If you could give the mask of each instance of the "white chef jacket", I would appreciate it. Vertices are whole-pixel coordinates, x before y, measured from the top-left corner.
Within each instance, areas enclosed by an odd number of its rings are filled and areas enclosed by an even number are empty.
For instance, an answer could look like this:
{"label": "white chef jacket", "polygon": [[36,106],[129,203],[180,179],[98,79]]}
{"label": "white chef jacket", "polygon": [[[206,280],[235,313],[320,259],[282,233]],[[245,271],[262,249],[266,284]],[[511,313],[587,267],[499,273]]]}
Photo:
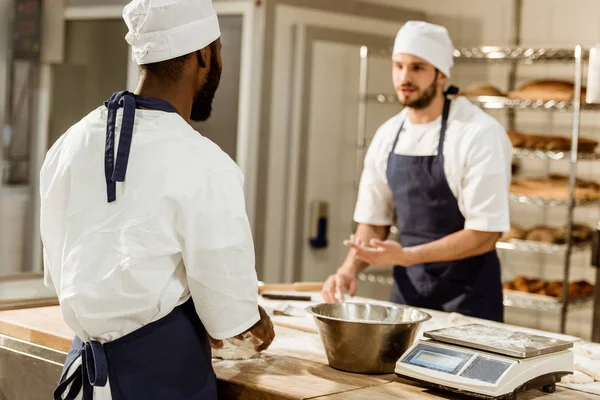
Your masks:
{"label": "white chef jacket", "polygon": [[[117,201],[107,203],[104,161],[107,109],[101,106],[74,126],[57,141],[49,151],[41,171],[41,235],[43,240],[46,284],[57,292],[65,321],[82,340],[112,341],[167,315],[176,307],[192,297],[198,314],[208,333],[216,339],[228,338],[244,332],[259,320],[257,285],[252,237],[245,209],[242,174],[236,164],[216,145],[195,131],[176,113],[137,109],[126,182],[117,184]],[[117,116],[116,134],[120,133],[121,109]]]}
{"label": "white chef jacket", "polygon": [[[510,230],[508,193],[511,179],[512,146],[505,130],[496,120],[462,96],[452,101],[443,150],[445,175],[449,186],[457,201],[459,209],[465,219],[464,229],[493,232],[505,232]],[[385,123],[379,128],[366,154],[354,216],[354,220],[358,223],[386,226],[395,224],[395,209],[391,190],[386,177],[387,163],[393,143],[403,121],[404,127],[394,150],[395,154],[426,156],[437,155],[442,116],[427,124],[412,124],[408,117],[406,109]]]}

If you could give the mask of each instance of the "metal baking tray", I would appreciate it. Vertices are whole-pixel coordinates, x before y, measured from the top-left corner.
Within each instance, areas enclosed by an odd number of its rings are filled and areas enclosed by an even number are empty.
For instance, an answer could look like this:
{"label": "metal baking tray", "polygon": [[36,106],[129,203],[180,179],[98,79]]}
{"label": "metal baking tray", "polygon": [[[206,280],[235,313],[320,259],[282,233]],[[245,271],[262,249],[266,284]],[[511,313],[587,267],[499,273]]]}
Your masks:
{"label": "metal baking tray", "polygon": [[505,329],[489,326],[477,324],[466,325],[424,332],[424,336],[437,341],[508,356],[524,359],[563,351],[573,347],[573,342],[565,341],[553,338],[512,331]]}

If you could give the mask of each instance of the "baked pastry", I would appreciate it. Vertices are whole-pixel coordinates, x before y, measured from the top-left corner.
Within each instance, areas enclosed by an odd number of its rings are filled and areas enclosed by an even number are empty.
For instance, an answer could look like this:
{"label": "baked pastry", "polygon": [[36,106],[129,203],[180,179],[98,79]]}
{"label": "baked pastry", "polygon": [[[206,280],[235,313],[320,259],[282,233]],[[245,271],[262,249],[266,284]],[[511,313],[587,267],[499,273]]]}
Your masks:
{"label": "baked pastry", "polygon": [[[527,100],[556,101],[568,101],[573,99],[574,95],[574,84],[570,82],[559,80],[535,80],[522,85],[517,89],[509,92],[507,97],[512,99]],[[581,97],[585,98],[585,88],[582,88]]]}
{"label": "baked pastry", "polygon": [[510,227],[510,231],[504,235],[501,239],[502,240],[507,241],[513,239],[525,239],[526,233],[527,235],[527,230],[524,229],[517,225],[511,225]]}
{"label": "baked pastry", "polygon": [[[538,178],[514,179],[510,188],[510,192],[517,195],[521,195],[561,200],[565,200],[569,198],[569,187],[568,178],[556,175],[552,175],[548,179]],[[577,180],[575,191],[575,199],[580,200],[596,200],[600,199],[600,188],[598,184],[594,182],[581,180]]]}
{"label": "baked pastry", "polygon": [[[585,225],[581,224],[573,224],[572,229],[572,237],[574,243],[579,244],[587,242],[591,240],[593,233],[592,229]],[[556,230],[555,243],[560,244],[566,243],[566,227],[563,227]]]}
{"label": "baked pastry", "polygon": [[547,285],[547,282],[543,280],[535,279],[534,280],[530,280],[528,284],[528,292],[532,293],[536,293],[545,289]]}
{"label": "baked pastry", "polygon": [[583,297],[590,296],[594,293],[595,287],[595,286],[591,284],[584,280],[580,280],[573,283],[573,284],[577,286],[580,294]]}
{"label": "baked pastry", "polygon": [[[562,294],[563,286],[562,281],[551,281],[551,282],[541,279],[529,279],[523,276],[518,276],[514,279],[503,283],[503,288],[507,290],[514,290],[559,298],[562,298]],[[569,283],[568,290],[568,296],[573,299],[580,298],[592,295],[595,289],[595,286],[583,280]]]}
{"label": "baked pastry", "polygon": [[522,276],[517,276],[513,281],[513,285],[516,291],[522,291],[526,292],[528,289],[528,285],[529,281],[526,277]]}
{"label": "baked pastry", "polygon": [[508,130],[507,133],[511,142],[512,146],[518,148],[526,148],[525,144],[524,146],[525,140],[525,135],[519,132],[512,130]]}
{"label": "baked pastry", "polygon": [[460,91],[460,95],[471,97],[482,96],[494,96],[505,97],[506,93],[503,92],[499,89],[493,85],[486,83],[480,83],[478,84],[474,84],[469,86],[464,90]]}
{"label": "baked pastry", "polygon": [[551,244],[556,243],[556,230],[551,228],[540,226],[538,226],[528,231],[525,237],[527,240]]}
{"label": "baked pastry", "polygon": [[[550,135],[528,134],[512,130],[508,130],[507,133],[512,145],[516,148],[535,149],[551,151],[570,151],[572,139],[568,137]],[[588,138],[579,138],[578,143],[578,153],[593,153],[598,145],[598,141]]]}
{"label": "baked pastry", "polygon": [[[578,152],[581,153],[593,153],[598,145],[598,141],[592,139],[586,138],[580,138],[578,142]],[[569,150],[571,142],[569,139]]]}

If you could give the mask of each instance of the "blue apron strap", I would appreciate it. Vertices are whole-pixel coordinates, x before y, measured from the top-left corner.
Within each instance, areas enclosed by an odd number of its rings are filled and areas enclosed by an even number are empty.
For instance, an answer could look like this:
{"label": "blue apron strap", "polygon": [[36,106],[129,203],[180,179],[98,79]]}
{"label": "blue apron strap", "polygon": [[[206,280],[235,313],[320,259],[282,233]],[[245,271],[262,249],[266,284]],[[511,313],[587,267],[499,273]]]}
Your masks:
{"label": "blue apron strap", "polygon": [[[124,182],[126,174],[130,153],[133,136],[136,108],[141,107],[172,113],[178,113],[177,109],[169,103],[162,100],[137,96],[127,91],[123,91],[113,94],[105,104],[108,110],[105,151],[105,175],[107,190],[107,202],[114,202],[116,199],[116,182]],[[120,107],[123,107],[123,112],[121,130],[119,137],[119,143],[116,158],[114,154],[115,140],[116,120],[117,112]]]}
{"label": "blue apron strap", "polygon": [[450,86],[445,93],[445,99],[441,125],[440,136],[438,146],[438,156],[443,156],[443,146],[445,139],[445,137],[449,115],[451,103],[452,100],[447,97],[448,95],[452,96],[458,94],[459,90],[456,86]]}
{"label": "blue apron strap", "polygon": [[115,184],[112,180],[112,177],[114,169],[114,152],[115,130],[116,117],[120,99],[125,92],[119,92],[112,95],[110,99],[105,104],[108,110],[106,135],[105,150],[105,155],[104,159],[105,165],[105,176],[107,187],[107,194],[108,202],[113,202],[116,198],[116,189]]}
{"label": "blue apron strap", "polygon": [[122,122],[115,166],[112,177],[112,182],[124,182],[128,163],[132,140],[136,109],[136,101],[132,94],[126,93],[121,100],[123,108]]}
{"label": "blue apron strap", "polygon": [[[93,388],[106,386],[108,379],[108,368],[106,356],[103,345],[96,341],[91,341],[83,344],[77,357],[81,357],[81,366],[69,377],[61,381],[54,393],[54,400],[75,400],[83,388],[82,400],[93,400]],[[63,396],[70,384],[72,386],[64,399]]]}
{"label": "blue apron strap", "polygon": [[[391,150],[389,154],[394,154],[394,152],[398,142],[401,131],[402,132],[405,121],[406,120],[403,120],[397,133],[392,146]],[[389,161],[388,162],[389,164]]]}

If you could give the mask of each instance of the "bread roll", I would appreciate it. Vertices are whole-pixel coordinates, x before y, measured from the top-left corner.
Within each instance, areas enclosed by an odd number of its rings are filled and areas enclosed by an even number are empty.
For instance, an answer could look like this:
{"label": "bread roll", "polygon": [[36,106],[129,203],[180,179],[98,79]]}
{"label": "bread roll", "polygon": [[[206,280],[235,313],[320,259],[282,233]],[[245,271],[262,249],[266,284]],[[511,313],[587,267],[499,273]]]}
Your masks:
{"label": "bread roll", "polygon": [[[534,80],[523,85],[517,89],[508,93],[508,97],[512,99],[538,101],[536,100],[547,101],[565,101],[572,100],[574,96],[574,84],[570,82],[559,80]],[[582,87],[582,98],[585,97],[585,89]]]}
{"label": "bread roll", "polygon": [[510,230],[509,232],[504,235],[501,239],[507,241],[513,239],[524,239],[527,233],[528,232],[524,229],[517,225],[511,225]]}
{"label": "bread roll", "polygon": [[[514,194],[560,200],[565,200],[569,198],[569,189],[568,178],[556,175],[552,175],[548,179],[538,178],[517,179],[513,180],[509,191]],[[596,200],[600,199],[600,188],[597,183],[588,181],[577,180],[575,192],[575,199],[580,200]]]}
{"label": "bread roll", "polygon": [[512,130],[508,130],[507,133],[511,142],[512,146],[517,148],[521,147],[522,148],[526,148],[524,144],[525,140],[525,135],[519,132]]}
{"label": "bread roll", "polygon": [[517,276],[513,282],[513,283],[515,290],[520,291],[527,292],[529,288],[529,279],[523,276]]}
{"label": "bread roll", "polygon": [[530,230],[525,236],[526,240],[534,241],[543,243],[554,244],[556,241],[556,230],[551,228],[541,226],[537,226]]}
{"label": "bread roll", "polygon": [[493,85],[486,83],[481,83],[475,84],[469,86],[464,90],[460,92],[460,95],[471,97],[482,96],[495,96],[504,97],[507,95],[499,89]]}
{"label": "bread roll", "polygon": [[547,281],[541,280],[535,279],[537,280],[531,280],[528,285],[528,292],[532,293],[536,293],[545,289],[547,285]]}
{"label": "bread roll", "polygon": [[[591,240],[593,232],[592,229],[587,226],[580,224],[573,224],[572,229],[572,234],[573,242],[578,244],[587,242]],[[555,242],[558,244],[562,244],[566,243],[566,226],[561,228],[557,229],[556,234],[557,241]]]}
{"label": "bread roll", "polygon": [[[512,144],[516,148],[535,149],[551,151],[570,151],[572,141],[570,137],[550,135],[545,135],[524,133],[513,130],[509,130],[507,133]],[[598,145],[598,141],[588,138],[580,138],[578,142],[578,153],[593,153]]]}

